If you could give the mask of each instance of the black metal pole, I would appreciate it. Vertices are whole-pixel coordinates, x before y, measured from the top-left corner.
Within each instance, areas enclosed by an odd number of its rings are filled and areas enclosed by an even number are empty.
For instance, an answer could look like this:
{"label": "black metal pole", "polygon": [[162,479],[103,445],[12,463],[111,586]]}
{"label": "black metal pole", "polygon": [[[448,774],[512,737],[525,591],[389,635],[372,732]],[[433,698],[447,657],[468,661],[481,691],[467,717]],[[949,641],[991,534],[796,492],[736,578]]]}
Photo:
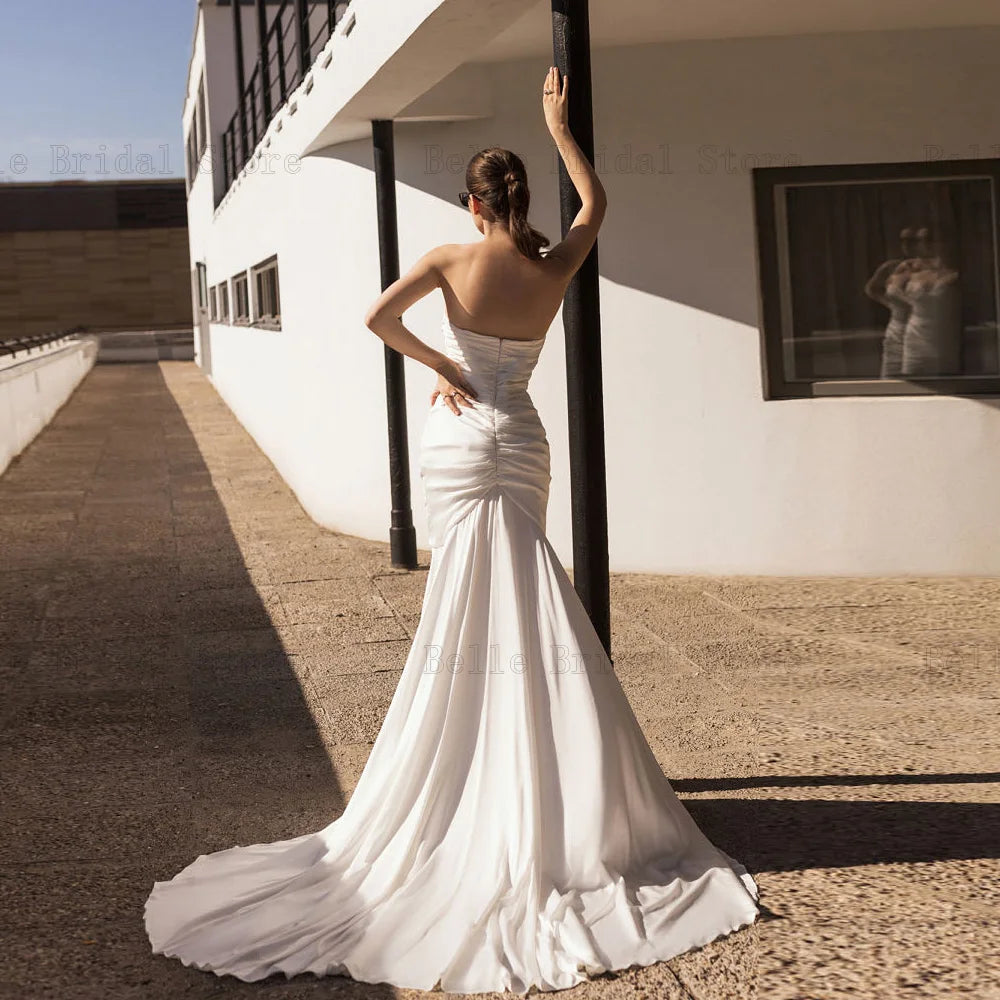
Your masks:
{"label": "black metal pole", "polygon": [[263,129],[258,129],[257,103],[254,82],[257,75],[256,67],[250,77],[249,97],[250,105],[250,114],[249,118],[251,131],[251,136],[254,148],[260,140]]}
{"label": "black metal pole", "polygon": [[259,59],[262,94],[262,106],[265,130],[271,118],[272,109],[271,102],[271,89],[270,72],[268,56],[268,27],[265,0],[256,0],[256,6]]}
{"label": "black metal pole", "polygon": [[299,80],[303,80],[311,65],[308,16],[306,0],[294,0],[294,9],[296,25],[296,40],[299,57]]}
{"label": "black metal pole", "polygon": [[241,142],[243,164],[249,159],[249,151],[246,123],[245,104],[245,72],[244,67],[241,10],[241,4],[236,0],[230,0],[233,11],[233,29],[237,91],[237,112]]}
{"label": "black metal pole", "polygon": [[[390,553],[392,566],[413,569],[417,567],[416,535],[412,520],[405,385],[404,355],[385,345],[385,362],[391,497]],[[399,278],[398,234],[396,206],[393,132],[393,120],[372,120],[372,131],[380,258],[381,286],[383,291]]]}
{"label": "black metal pole", "polygon": [[281,103],[287,101],[288,89],[286,75],[284,47],[284,28],[282,21],[284,6],[278,8],[275,18],[276,22],[275,33],[277,62]]}
{"label": "black metal pole", "polygon": [[[597,243],[568,286],[562,311],[565,333],[569,422],[569,439],[574,561],[574,585],[610,657],[610,601],[607,503]],[[594,163],[594,141],[588,0],[551,0],[554,64],[569,77],[569,128],[589,162]],[[562,233],[564,237],[582,203],[560,158],[559,179]]]}

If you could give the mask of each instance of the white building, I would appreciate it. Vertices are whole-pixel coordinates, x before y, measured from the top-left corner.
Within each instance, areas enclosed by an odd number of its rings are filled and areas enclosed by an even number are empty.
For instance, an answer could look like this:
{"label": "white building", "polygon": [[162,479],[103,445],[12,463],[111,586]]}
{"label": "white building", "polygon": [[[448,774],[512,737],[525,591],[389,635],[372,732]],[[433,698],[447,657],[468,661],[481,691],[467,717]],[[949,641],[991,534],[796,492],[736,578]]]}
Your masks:
{"label": "white building", "polygon": [[[997,188],[1000,151],[1000,6],[990,0],[696,0],[590,0],[596,162],[610,200],[599,243],[611,569],[676,573],[849,574],[999,573],[996,500],[1000,493],[997,333]],[[458,199],[468,158],[486,144],[506,145],[525,158],[532,190],[531,222],[556,242],[560,237],[557,160],[541,114],[540,86],[552,57],[551,4],[545,0],[354,0],[349,4],[307,3],[307,74],[300,80],[294,2],[240,5],[250,161],[241,167],[233,13],[230,5],[199,0],[184,115],[191,156],[189,220],[192,266],[213,309],[198,338],[198,358],[219,391],[319,524],[374,539],[388,539],[390,506],[383,345],[363,324],[365,309],[380,292],[371,119],[394,119],[401,271],[433,245],[479,239]],[[552,326],[531,389],[553,448],[548,534],[567,566],[572,556],[563,337],[559,319]],[[865,279],[888,257],[918,262],[885,270],[907,302],[900,326],[925,335],[920,367],[880,372],[890,309],[864,293]],[[418,544],[427,545],[416,450],[435,376],[406,360],[411,473]],[[420,338],[440,347],[443,300],[434,294],[406,313],[406,323]],[[267,28],[272,117],[266,122],[258,63],[260,18]],[[927,312],[926,293],[940,306],[958,285],[963,313]],[[287,100],[281,101],[275,23],[283,34]],[[821,166],[849,171],[754,173],[752,167]],[[755,226],[755,181],[760,199],[761,253]],[[902,224],[924,231],[898,246]],[[956,351],[927,360],[942,343]]]}

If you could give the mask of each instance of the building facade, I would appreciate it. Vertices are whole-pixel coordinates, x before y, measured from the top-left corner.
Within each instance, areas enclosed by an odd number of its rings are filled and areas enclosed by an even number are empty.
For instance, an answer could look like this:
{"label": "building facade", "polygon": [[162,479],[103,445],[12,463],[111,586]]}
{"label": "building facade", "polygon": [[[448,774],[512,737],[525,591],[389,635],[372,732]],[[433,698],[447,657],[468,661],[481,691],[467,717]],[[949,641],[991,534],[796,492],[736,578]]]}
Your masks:
{"label": "building facade", "polygon": [[[687,574],[956,574],[1000,572],[994,508],[1000,489],[1000,371],[997,347],[997,193],[1000,8],[982,1],[807,2],[590,3],[596,161],[610,200],[599,251],[611,569]],[[354,0],[350,3],[244,3],[236,6],[200,0],[184,110],[191,266],[202,290],[198,358],[218,390],[321,525],[374,539],[388,539],[390,501],[382,343],[364,327],[363,314],[380,289],[371,120],[393,119],[401,271],[435,244],[479,239],[458,199],[468,158],[484,145],[504,145],[523,156],[532,186],[531,222],[556,243],[560,234],[556,154],[541,117],[540,90],[552,53],[551,4],[526,0]],[[572,554],[564,351],[558,318],[549,333],[531,388],[553,450],[548,535],[567,565]],[[406,360],[411,473],[418,544],[427,539],[416,452],[435,376]],[[434,294],[406,313],[408,327],[440,347],[443,301]]]}

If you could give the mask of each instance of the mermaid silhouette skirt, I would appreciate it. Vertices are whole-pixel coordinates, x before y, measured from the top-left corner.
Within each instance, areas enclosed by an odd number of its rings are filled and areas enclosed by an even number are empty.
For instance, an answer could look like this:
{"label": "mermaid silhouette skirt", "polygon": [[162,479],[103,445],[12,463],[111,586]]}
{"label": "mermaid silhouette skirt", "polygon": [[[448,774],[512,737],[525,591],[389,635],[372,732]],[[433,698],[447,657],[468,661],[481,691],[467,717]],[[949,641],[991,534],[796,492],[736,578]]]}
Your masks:
{"label": "mermaid silhouette skirt", "polygon": [[891,378],[900,376],[902,364],[904,337],[906,328],[907,312],[900,317],[894,312],[887,326],[882,340],[880,378]]}
{"label": "mermaid silhouette skirt", "polygon": [[526,389],[543,341],[502,340],[456,327],[444,318],[445,351],[464,368],[479,400],[456,417],[439,398],[427,419],[420,449],[432,553],[421,617],[396,690],[355,790],[340,816],[317,832],[273,843],[238,846],[199,857],[169,881],[156,881],[145,905],[145,924],[154,951],[200,969],[253,982],[272,974],[346,975],[364,982],[455,992],[557,990],[604,971],[668,959],[755,921],[758,886],[742,865],[709,842],[676,796],[652,753],[585,610],[544,532],[550,476],[548,440]]}

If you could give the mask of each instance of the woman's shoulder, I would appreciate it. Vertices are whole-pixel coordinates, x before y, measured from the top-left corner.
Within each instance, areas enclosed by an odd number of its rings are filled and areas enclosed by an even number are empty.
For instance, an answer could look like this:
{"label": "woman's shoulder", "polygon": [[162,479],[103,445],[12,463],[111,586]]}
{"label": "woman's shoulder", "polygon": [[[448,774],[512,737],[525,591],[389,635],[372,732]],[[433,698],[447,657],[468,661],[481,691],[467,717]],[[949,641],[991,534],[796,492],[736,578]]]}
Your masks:
{"label": "woman's shoulder", "polygon": [[447,243],[438,245],[435,249],[440,253],[457,255],[466,254],[474,251],[482,245],[482,240],[477,242],[459,243]]}
{"label": "woman's shoulder", "polygon": [[428,252],[427,256],[432,259],[440,266],[446,266],[464,261],[470,257],[477,249],[477,244],[471,243],[447,243],[438,245]]}
{"label": "woman's shoulder", "polygon": [[453,268],[463,259],[468,246],[464,244],[440,244],[426,251],[415,264],[413,269],[415,273],[436,273],[439,282],[442,276]]}

